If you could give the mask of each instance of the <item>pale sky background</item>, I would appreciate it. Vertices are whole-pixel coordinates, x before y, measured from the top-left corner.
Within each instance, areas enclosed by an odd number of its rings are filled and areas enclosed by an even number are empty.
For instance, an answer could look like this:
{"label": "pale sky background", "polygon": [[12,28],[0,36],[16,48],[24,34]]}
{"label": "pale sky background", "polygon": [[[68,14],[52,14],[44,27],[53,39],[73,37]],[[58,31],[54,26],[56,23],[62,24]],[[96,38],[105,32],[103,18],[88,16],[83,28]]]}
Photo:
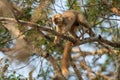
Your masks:
{"label": "pale sky background", "polygon": [[[33,75],[35,78],[37,73],[38,74],[40,69],[42,69],[40,67],[42,66],[44,69],[45,71],[47,69],[46,64],[47,61],[44,59],[40,57],[38,58],[34,61],[33,61],[29,64],[30,66],[25,67],[21,69],[17,70],[17,74],[18,73],[24,76],[24,77],[28,77],[28,73],[32,67],[32,69],[36,69],[35,70],[33,74]],[[61,0],[57,0],[56,4],[55,6],[54,4],[53,8],[54,6],[58,13],[59,11],[60,13],[65,10],[66,10],[65,7],[64,2],[67,0]],[[21,67],[25,66],[25,64],[17,65],[19,64],[12,63],[10,67],[9,66],[9,70],[15,70]],[[87,44],[82,45],[80,46],[82,50],[87,51],[92,51],[95,49],[93,48],[89,48],[92,47],[87,45]],[[107,55],[105,55],[101,56],[101,57],[97,62],[100,64],[106,63],[105,62],[107,58]],[[87,63],[91,64],[93,62],[94,56],[88,56],[84,59],[86,59]],[[5,57],[4,54],[3,55],[0,51],[0,59],[4,57]],[[92,69],[95,71],[99,69],[99,66],[96,66],[96,67]],[[63,7],[62,8],[57,6],[56,5],[60,5],[61,3],[61,1],[62,1],[62,5]],[[120,19],[120,17],[113,17],[113,18],[117,19],[115,18]],[[120,21],[117,21],[119,25],[120,25]],[[109,41],[111,38],[112,37],[108,37]],[[49,74],[52,76],[53,74],[54,73]],[[72,80],[74,80],[74,78],[69,79]],[[38,79],[41,80],[43,79]],[[98,32],[97,34],[99,34]]]}

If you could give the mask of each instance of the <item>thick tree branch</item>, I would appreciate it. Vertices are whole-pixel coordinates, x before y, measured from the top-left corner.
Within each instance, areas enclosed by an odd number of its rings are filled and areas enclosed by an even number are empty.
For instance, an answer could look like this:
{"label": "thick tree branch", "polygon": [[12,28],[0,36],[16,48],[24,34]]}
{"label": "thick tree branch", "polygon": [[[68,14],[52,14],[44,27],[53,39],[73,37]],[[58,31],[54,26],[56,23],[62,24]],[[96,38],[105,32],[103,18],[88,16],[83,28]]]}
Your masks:
{"label": "thick tree branch", "polygon": [[39,48],[37,49],[38,51],[40,56],[41,56],[48,60],[52,66],[54,70],[54,75],[55,73],[53,80],[66,80],[64,76],[62,75],[61,70],[55,59],[52,57],[54,56],[52,56],[48,53]]}
{"label": "thick tree branch", "polygon": [[46,12],[47,9],[50,5],[52,0],[40,0],[40,2],[39,6],[35,9],[34,10],[34,14],[32,15],[31,22],[38,22],[36,21],[44,19],[45,21],[46,17],[47,13],[46,14],[47,10]]}
{"label": "thick tree branch", "polygon": [[76,65],[71,58],[70,56],[70,59],[71,63],[70,61],[72,68],[73,66],[74,71],[76,74],[79,80],[83,80],[82,77],[81,73],[78,69]]}
{"label": "thick tree branch", "polygon": [[[74,46],[76,46],[90,42],[99,42],[99,41],[109,45],[113,47],[119,48],[120,47],[120,43],[118,42],[114,42],[103,39],[100,35],[98,37],[94,37],[86,38],[81,40],[77,40],[71,37],[67,36],[65,36],[55,31],[45,27],[37,24],[35,23],[25,21],[21,20],[19,20],[19,24],[23,25],[27,25],[33,27],[33,28],[36,27],[41,31],[45,31],[53,34],[54,35],[55,35],[59,36],[65,40],[68,40],[72,42],[73,44],[74,42]],[[14,18],[10,18],[0,17],[0,21],[12,21],[17,22]]]}

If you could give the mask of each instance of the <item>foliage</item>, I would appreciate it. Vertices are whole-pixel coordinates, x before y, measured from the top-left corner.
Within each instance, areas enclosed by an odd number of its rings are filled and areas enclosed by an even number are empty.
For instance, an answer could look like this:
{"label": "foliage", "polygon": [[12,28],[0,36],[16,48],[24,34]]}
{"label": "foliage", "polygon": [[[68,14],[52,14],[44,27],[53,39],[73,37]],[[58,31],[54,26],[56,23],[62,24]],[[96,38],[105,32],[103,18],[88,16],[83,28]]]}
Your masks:
{"label": "foliage", "polygon": [[[120,43],[119,45],[120,37],[120,21],[120,9],[119,11],[120,5],[119,6],[120,2],[119,0],[10,0],[12,3],[12,5],[16,5],[21,10],[13,10],[14,12],[17,16],[15,16],[18,20],[18,30],[20,30],[20,35],[18,37],[22,35],[25,36],[24,40],[28,46],[22,47],[27,51],[25,52],[29,52],[29,56],[22,55],[22,57],[19,56],[23,61],[18,61],[15,55],[21,50],[11,51],[9,53],[9,50],[14,50],[16,38],[13,38],[13,35],[4,26],[1,17],[3,17],[1,12],[0,10],[0,51],[2,51],[2,55],[4,54],[5,57],[0,58],[0,80],[21,80],[19,79],[26,80],[42,80],[40,79],[48,80],[52,79],[57,75],[52,73],[62,72],[59,70],[61,66],[62,53],[64,52],[64,47],[67,41],[66,37],[70,37],[71,40],[71,36],[64,34],[63,38],[60,35],[61,39],[61,40],[60,44],[54,45],[53,43],[54,37],[55,35],[59,36],[60,34],[55,32],[55,26],[51,21],[51,16],[52,16],[56,13],[60,13],[69,9],[72,9],[81,12],[85,17],[88,21],[96,35],[94,39],[85,34],[85,36],[80,37],[80,40],[77,40],[78,42],[73,49],[76,49],[71,51],[72,59],[70,62],[71,66],[70,65],[70,70],[71,76],[70,74],[69,80],[75,79],[75,80],[79,79],[80,75],[79,77],[76,71],[82,75],[83,79],[84,80],[112,80],[112,79],[116,80],[120,80],[120,69],[119,71],[120,65],[119,66],[120,56]],[[25,72],[30,75],[26,78],[23,73],[22,75],[16,71],[20,70],[22,71],[24,67],[28,67]],[[10,67],[14,62],[16,67],[18,66],[19,63],[20,68],[11,71]],[[6,61],[6,56],[9,57],[8,64],[6,64],[5,59]],[[82,33],[79,31],[77,31],[78,35]],[[18,42],[20,46],[23,43],[19,42]],[[74,72],[76,74],[73,74],[73,70]],[[0,9],[1,11],[1,6],[0,5]],[[108,70],[108,68],[110,69],[112,70]],[[114,72],[116,69],[116,73]],[[26,57],[25,62],[24,60]],[[117,75],[117,77],[114,76]],[[11,54],[12,51],[12,56]],[[35,74],[36,76],[33,75]]]}

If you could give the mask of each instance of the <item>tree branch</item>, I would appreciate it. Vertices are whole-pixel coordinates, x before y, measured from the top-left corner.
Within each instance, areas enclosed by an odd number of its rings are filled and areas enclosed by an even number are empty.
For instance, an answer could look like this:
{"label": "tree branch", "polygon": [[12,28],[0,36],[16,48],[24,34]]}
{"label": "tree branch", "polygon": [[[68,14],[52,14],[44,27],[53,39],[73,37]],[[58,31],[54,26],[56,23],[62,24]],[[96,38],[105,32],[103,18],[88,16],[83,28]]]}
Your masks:
{"label": "tree branch", "polygon": [[[45,31],[53,34],[54,35],[58,36],[64,39],[65,40],[71,41],[74,45],[75,46],[76,46],[90,42],[99,42],[99,41],[109,45],[113,47],[119,48],[120,47],[120,43],[118,42],[114,42],[103,39],[100,35],[98,37],[94,37],[86,38],[81,40],[77,40],[71,37],[63,35],[51,29],[45,27],[37,24],[35,23],[25,21],[21,20],[19,20],[19,24],[23,25],[27,25],[33,27],[33,28],[36,27],[41,31]],[[17,22],[14,18],[10,18],[0,17],[0,21],[12,21]]]}

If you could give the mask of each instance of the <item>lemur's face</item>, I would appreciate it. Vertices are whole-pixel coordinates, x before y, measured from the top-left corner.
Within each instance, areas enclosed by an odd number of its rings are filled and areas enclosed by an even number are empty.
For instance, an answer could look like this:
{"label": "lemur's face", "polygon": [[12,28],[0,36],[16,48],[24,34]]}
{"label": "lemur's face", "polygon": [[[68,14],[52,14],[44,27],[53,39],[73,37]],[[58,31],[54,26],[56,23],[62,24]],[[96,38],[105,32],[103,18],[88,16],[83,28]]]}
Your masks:
{"label": "lemur's face", "polygon": [[52,17],[52,21],[55,23],[53,24],[60,25],[63,23],[63,18],[61,14],[56,14]]}

